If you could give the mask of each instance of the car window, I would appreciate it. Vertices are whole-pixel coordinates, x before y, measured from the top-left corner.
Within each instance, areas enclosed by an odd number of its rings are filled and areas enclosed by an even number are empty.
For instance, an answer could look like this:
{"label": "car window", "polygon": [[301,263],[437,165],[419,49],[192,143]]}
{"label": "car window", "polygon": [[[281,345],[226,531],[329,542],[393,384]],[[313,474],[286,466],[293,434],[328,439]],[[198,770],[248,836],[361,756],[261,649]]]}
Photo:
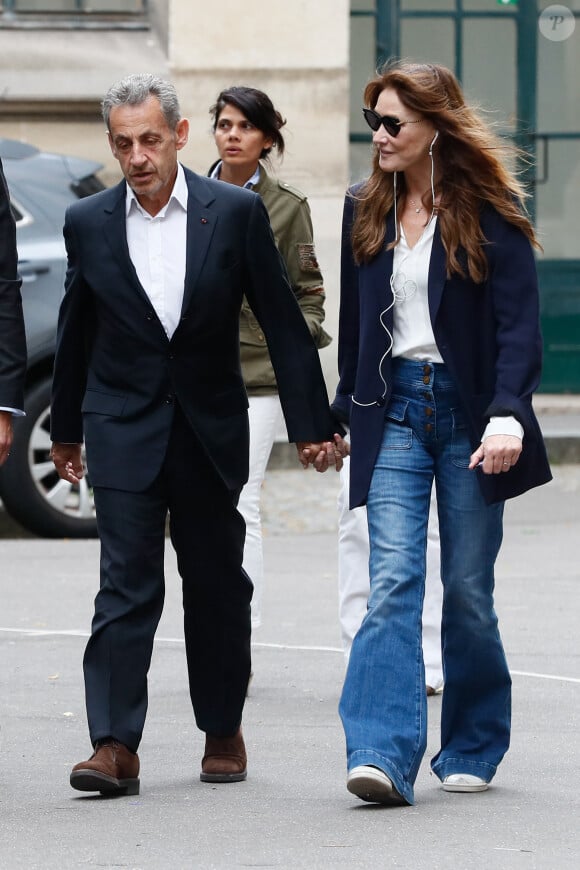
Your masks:
{"label": "car window", "polygon": [[33,219],[31,215],[26,212],[24,208],[11,199],[10,204],[11,211],[17,227],[23,227],[33,223]]}
{"label": "car window", "polygon": [[15,204],[11,201],[10,204],[12,215],[16,223],[18,224],[20,220],[22,220],[23,215],[22,214],[18,209]]}
{"label": "car window", "polygon": [[79,180],[71,183],[70,187],[79,199],[83,198],[105,189],[104,183],[95,175],[89,175]]}

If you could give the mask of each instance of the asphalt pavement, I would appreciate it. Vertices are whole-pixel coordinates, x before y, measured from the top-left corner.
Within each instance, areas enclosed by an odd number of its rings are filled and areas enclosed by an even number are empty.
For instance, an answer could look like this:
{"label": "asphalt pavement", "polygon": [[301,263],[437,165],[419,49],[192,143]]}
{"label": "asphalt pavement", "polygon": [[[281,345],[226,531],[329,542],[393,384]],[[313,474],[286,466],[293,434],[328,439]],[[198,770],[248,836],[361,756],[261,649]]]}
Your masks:
{"label": "asphalt pavement", "polygon": [[141,749],[141,795],[109,800],[72,791],[68,783],[70,767],[90,753],[85,720],[81,660],[89,629],[98,572],[98,542],[4,538],[0,543],[0,856],[1,870],[65,870],[88,867],[154,870],[197,868],[400,868],[418,870],[489,868],[496,870],[565,870],[580,867],[580,740],[580,643],[578,627],[580,591],[577,543],[580,532],[580,465],[559,465],[553,482],[507,505],[505,540],[497,568],[497,609],[514,684],[513,743],[488,793],[469,795],[443,793],[427,762],[437,750],[440,698],[429,699],[429,746],[417,781],[415,807],[388,808],[363,803],[346,792],[344,739],[336,710],[345,666],[339,642],[336,585],[336,475],[282,469],[268,471],[263,493],[266,571],[262,626],[253,637],[254,678],[243,718],[250,770],[246,783],[217,785],[198,781],[204,739],[193,723],[187,688],[178,575],[171,549],[167,555],[167,598],[151,667],[149,712]]}

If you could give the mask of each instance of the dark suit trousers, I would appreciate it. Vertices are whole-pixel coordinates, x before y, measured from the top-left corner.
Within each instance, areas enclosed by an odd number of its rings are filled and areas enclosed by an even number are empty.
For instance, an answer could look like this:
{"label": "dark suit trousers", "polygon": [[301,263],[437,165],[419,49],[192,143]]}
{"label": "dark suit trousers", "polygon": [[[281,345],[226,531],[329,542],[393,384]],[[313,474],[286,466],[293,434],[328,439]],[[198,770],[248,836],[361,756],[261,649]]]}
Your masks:
{"label": "dark suit trousers", "polygon": [[101,588],[96,597],[92,633],[84,657],[85,690],[91,742],[111,735],[136,751],[141,739],[147,707],[147,678],[155,633],[163,607],[165,586],[164,573],[165,523],[169,509],[171,539],[176,552],[183,593],[184,629],[190,691],[196,722],[201,730],[216,736],[232,736],[240,725],[250,671],[250,604],[253,586],[242,567],[245,524],[236,507],[239,493],[227,489],[177,406],[165,462],[156,481],[147,491],[135,493],[95,487],[95,501],[101,546]]}

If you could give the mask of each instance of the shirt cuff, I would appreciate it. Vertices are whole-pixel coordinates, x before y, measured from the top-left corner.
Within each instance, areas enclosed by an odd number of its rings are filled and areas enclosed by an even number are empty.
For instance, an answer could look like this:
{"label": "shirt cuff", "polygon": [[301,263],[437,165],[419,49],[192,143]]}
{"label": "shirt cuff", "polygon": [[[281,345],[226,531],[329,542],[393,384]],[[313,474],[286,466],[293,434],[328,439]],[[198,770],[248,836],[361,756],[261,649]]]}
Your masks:
{"label": "shirt cuff", "polygon": [[523,441],[524,430],[519,421],[514,416],[496,416],[491,418],[486,427],[481,440],[482,442],[488,437],[492,435],[508,435],[517,437]]}
{"label": "shirt cuff", "polygon": [[13,416],[19,417],[26,416],[25,412],[22,410],[16,409],[9,407],[0,406],[0,411],[4,411],[9,412],[13,414]]}

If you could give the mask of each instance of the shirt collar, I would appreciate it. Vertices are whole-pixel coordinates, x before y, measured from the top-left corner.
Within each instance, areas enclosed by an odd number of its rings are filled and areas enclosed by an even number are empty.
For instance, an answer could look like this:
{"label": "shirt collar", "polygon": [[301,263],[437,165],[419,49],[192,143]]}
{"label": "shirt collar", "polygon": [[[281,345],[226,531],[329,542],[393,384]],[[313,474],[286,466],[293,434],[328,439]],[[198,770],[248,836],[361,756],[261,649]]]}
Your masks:
{"label": "shirt collar", "polygon": [[[173,200],[187,213],[188,189],[184,171],[182,165],[178,163],[177,174],[173,189],[169,199],[167,203],[155,217],[163,217],[166,213]],[[125,208],[127,217],[135,208],[148,218],[152,217],[140,204],[134,192],[130,186],[126,183],[126,203]]]}
{"label": "shirt collar", "polygon": [[[260,178],[260,167],[259,163],[257,169],[252,176],[244,183],[243,187],[248,189],[252,189],[259,182]],[[224,161],[219,161],[214,167],[210,175],[211,178],[215,179],[219,179],[222,163]]]}

